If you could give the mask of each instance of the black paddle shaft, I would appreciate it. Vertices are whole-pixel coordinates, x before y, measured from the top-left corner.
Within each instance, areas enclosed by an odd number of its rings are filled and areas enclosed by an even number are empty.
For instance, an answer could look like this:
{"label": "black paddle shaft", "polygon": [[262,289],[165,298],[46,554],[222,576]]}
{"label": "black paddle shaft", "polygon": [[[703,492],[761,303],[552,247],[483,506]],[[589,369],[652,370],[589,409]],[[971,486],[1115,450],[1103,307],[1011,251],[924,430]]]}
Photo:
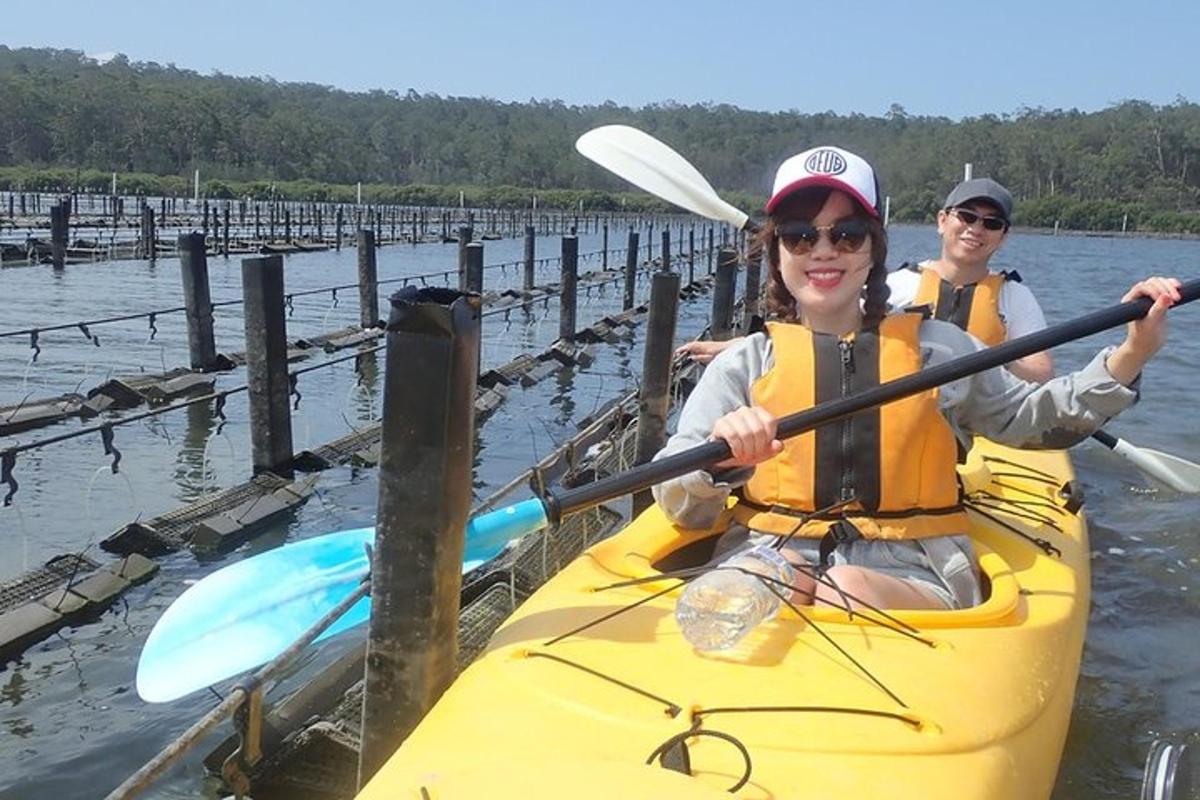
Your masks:
{"label": "black paddle shaft", "polygon": [[[786,439],[869,408],[904,398],[1011,362],[1024,357],[1140,319],[1148,313],[1153,301],[1144,297],[1107,308],[1006,342],[888,382],[858,394],[823,403],[812,408],[786,416],[778,422],[777,438]],[[717,463],[729,457],[731,452],[726,442],[717,440],[630,469],[620,474],[572,489],[549,493],[543,499],[549,519],[558,520],[563,516]],[[1183,283],[1179,305],[1200,299],[1200,278]]]}

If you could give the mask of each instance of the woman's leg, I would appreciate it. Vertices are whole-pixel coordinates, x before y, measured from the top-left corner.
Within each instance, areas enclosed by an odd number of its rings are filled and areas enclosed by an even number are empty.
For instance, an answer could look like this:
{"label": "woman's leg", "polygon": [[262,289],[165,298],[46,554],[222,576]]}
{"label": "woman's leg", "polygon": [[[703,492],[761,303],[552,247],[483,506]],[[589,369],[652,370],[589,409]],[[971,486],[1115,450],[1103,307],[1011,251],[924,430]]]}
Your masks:
{"label": "woman's leg", "polygon": [[884,609],[947,609],[946,602],[935,593],[927,588],[861,566],[840,565],[829,568],[824,576],[848,595],[852,595],[857,601],[843,595],[836,589],[824,583],[818,583],[816,587],[816,599],[824,605],[852,609],[868,606]]}

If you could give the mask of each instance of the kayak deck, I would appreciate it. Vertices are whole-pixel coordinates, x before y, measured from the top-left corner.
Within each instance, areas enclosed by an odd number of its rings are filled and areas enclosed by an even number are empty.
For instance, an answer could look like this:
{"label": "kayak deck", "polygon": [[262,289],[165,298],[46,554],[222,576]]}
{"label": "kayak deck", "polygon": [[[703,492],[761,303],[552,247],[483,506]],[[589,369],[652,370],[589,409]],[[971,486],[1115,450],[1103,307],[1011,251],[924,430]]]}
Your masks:
{"label": "kayak deck", "polygon": [[[703,563],[716,531],[676,530],[652,507],[619,534],[593,547],[527,600],[494,636],[486,654],[462,674],[359,797],[470,797],[469,775],[490,775],[488,797],[531,796],[527,779],[541,775],[546,796],[593,789],[623,796],[706,796],[746,779],[735,795],[744,799],[810,796],[1047,797],[1053,785],[1070,715],[1090,597],[1086,526],[1058,489],[1074,476],[1064,452],[1017,452],[982,440],[971,453],[990,468],[990,477],[974,496],[971,533],[989,589],[981,606],[957,611],[891,611],[887,628],[873,612],[850,614],[831,608],[786,609],[727,651],[701,654],[684,641],[672,615],[681,580],[662,576],[662,569]],[[668,790],[649,776],[666,770],[644,766],[656,748],[691,731],[686,743],[692,778],[672,773],[679,786]]]}

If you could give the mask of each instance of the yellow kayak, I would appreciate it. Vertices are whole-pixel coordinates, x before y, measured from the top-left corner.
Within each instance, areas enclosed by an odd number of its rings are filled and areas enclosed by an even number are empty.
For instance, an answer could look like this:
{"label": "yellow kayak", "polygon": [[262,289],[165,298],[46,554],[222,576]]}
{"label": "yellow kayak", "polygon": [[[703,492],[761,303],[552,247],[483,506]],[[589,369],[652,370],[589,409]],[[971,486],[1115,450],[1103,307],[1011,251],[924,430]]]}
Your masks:
{"label": "yellow kayak", "polygon": [[685,641],[672,614],[682,581],[662,573],[703,564],[718,531],[677,530],[653,507],[617,535],[592,547],[526,601],[497,632],[485,653],[459,677],[398,751],[360,793],[360,800],[535,797],[710,798],[733,792],[737,798],[1045,798],[1053,788],[1071,712],[1089,605],[1089,564],[1085,521],[1070,487],[1072,469],[1065,452],[1022,452],[979,440],[964,471],[975,545],[985,579],[985,601],[970,610],[847,614],[828,607],[785,609],[729,650],[702,654]]}

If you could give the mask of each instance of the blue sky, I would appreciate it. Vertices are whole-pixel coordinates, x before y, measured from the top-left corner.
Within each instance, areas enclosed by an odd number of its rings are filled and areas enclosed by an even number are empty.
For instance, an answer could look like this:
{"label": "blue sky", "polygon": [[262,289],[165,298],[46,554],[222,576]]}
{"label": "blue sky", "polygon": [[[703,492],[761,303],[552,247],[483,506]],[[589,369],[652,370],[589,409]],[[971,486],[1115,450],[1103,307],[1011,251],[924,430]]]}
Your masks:
{"label": "blue sky", "polygon": [[881,116],[895,102],[911,113],[960,117],[1037,107],[1097,110],[1130,97],[1166,105],[1180,96],[1200,102],[1200,4],[1188,0],[1121,2],[1066,0],[976,0],[748,3],[701,0],[678,4],[628,0],[468,3],[460,0],[275,2],[212,0],[187,3],[67,0],[58,4],[10,3],[4,11],[0,44],[65,48],[96,55],[121,51],[135,61],[156,61],[194,70],[318,83],[351,90],[380,89],[513,100],[560,99],[570,104],[616,103],[636,106],[661,101],[730,103],[749,109],[852,112]]}

